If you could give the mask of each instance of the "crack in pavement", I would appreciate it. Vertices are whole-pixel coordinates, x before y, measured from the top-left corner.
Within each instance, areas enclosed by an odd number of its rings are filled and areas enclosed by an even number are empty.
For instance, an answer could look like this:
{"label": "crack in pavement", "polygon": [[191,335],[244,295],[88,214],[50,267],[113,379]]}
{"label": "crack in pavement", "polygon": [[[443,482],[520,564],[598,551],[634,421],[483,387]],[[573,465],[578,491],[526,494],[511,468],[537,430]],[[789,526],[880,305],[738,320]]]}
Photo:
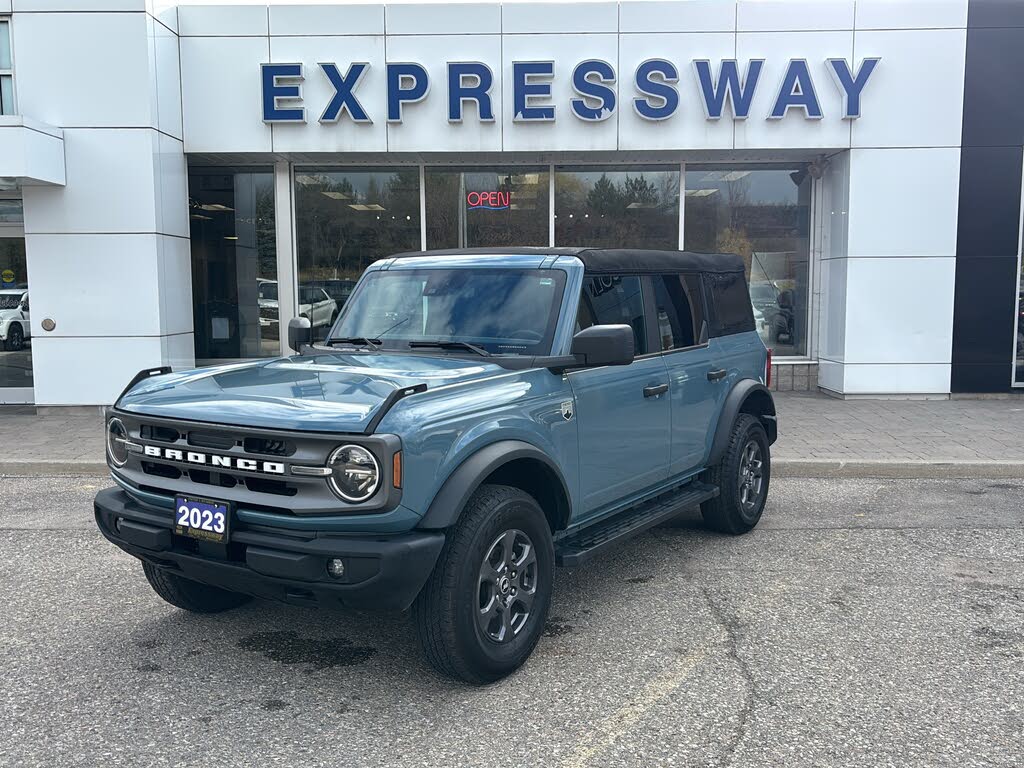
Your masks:
{"label": "crack in pavement", "polygon": [[737,751],[747,732],[757,697],[757,690],[750,667],[738,653],[738,637],[739,621],[735,615],[726,615],[718,605],[707,587],[702,587],[702,592],[711,614],[726,635],[726,649],[728,657],[735,663],[743,680],[746,693],[739,715],[739,720],[731,741],[726,748],[722,757],[722,766],[727,768],[733,764]]}

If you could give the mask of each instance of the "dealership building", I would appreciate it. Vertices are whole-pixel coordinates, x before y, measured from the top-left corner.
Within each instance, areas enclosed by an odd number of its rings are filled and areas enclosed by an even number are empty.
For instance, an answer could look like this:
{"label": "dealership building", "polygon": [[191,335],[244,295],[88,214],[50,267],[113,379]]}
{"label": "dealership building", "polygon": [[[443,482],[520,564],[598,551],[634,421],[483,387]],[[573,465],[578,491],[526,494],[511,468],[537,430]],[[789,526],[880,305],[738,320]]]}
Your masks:
{"label": "dealership building", "polygon": [[149,0],[0,0],[0,336],[0,402],[48,406],[110,404],[137,370],[162,365],[180,368],[281,355],[281,321],[304,314],[322,337],[368,263],[396,252],[429,248],[501,246],[621,246],[739,253],[746,261],[757,326],[774,355],[777,387],[854,397],[1013,392],[1024,386],[1021,250],[1022,145],[1024,141],[1024,3],[1017,0],[715,0],[469,3],[178,5]]}

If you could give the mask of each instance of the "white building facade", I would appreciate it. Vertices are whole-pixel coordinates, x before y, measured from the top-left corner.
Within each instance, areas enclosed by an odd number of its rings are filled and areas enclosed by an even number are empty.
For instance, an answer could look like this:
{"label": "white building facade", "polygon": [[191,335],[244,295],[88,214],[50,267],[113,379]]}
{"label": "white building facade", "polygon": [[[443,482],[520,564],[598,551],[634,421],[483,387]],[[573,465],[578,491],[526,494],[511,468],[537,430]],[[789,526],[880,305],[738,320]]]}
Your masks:
{"label": "white building facade", "polygon": [[1021,310],[1020,213],[1024,106],[1013,63],[1024,54],[1024,13],[1000,0],[645,0],[633,2],[164,6],[147,0],[0,0],[0,310],[24,323],[24,340],[0,350],[0,402],[51,405],[109,404],[139,369],[163,365],[179,368],[282,354],[280,321],[303,313],[324,334],[364,266],[393,252],[433,247],[599,245],[739,252],[746,259],[759,329],[774,353],[779,387],[860,396],[1011,392],[1024,383]]}

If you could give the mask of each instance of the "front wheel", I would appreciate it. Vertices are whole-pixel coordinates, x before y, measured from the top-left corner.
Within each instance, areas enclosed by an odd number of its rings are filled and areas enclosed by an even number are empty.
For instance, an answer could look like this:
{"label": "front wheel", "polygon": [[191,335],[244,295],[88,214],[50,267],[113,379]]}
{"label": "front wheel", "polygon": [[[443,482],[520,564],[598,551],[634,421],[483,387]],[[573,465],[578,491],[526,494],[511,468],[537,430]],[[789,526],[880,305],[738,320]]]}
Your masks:
{"label": "front wheel", "polygon": [[546,517],[534,498],[517,488],[485,484],[473,494],[457,524],[450,530],[436,568],[414,604],[413,615],[417,633],[426,658],[439,672],[475,684],[489,683],[506,676],[522,665],[532,652],[542,632],[550,605],[554,559],[553,542]]}
{"label": "front wheel", "polygon": [[701,513],[706,523],[715,530],[735,535],[746,533],[756,526],[763,512],[770,482],[770,454],[767,436],[761,421],[749,414],[740,414],[733,426],[726,449],[718,465],[707,470],[703,479],[719,488],[719,496],[701,504]]}

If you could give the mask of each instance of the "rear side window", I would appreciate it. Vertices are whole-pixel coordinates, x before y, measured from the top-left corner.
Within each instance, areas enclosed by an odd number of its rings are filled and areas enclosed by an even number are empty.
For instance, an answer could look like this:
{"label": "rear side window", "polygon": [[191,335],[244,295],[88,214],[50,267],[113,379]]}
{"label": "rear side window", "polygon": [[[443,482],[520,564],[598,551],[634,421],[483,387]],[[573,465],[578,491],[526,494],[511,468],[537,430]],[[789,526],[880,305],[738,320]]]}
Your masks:
{"label": "rear side window", "polygon": [[670,274],[653,276],[658,334],[662,351],[690,347],[700,343],[702,330],[705,320],[703,297],[700,278],[698,274]]}
{"label": "rear side window", "polygon": [[594,325],[615,324],[628,324],[633,328],[636,356],[647,353],[646,332],[644,320],[644,311],[640,278],[636,276],[599,276],[584,278],[577,322],[577,331]]}
{"label": "rear side window", "polygon": [[753,312],[745,278],[742,273],[706,274],[705,279],[710,305],[710,335],[715,336],[722,336],[755,330]]}

